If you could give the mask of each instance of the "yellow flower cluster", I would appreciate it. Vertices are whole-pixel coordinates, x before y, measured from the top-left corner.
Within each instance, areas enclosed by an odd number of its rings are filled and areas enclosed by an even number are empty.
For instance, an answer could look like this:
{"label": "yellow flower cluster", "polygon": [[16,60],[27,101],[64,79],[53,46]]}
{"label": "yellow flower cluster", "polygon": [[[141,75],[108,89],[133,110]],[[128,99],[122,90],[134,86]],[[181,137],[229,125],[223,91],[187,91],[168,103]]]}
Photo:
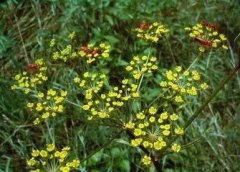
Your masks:
{"label": "yellow flower cluster", "polygon": [[113,111],[123,106],[124,105],[124,101],[122,95],[122,89],[121,91],[118,87],[114,87],[114,89],[113,90],[106,93],[101,94],[99,98],[97,97],[96,97],[90,101],[86,102],[83,106],[83,108],[84,110],[89,112],[88,120],[92,120],[94,118],[109,118]]}
{"label": "yellow flower cluster", "polygon": [[[183,96],[188,95],[196,96],[201,89],[204,90],[208,88],[208,85],[205,83],[203,83],[199,80],[201,80],[201,76],[196,70],[188,71],[183,71],[181,66],[177,66],[174,70],[170,70],[166,71],[165,76],[165,80],[161,81],[160,84],[160,86],[164,89],[162,90],[166,92],[164,93],[172,96],[166,96],[167,99],[173,99],[176,103],[180,103],[184,102]],[[171,94],[168,93],[171,92]]]}
{"label": "yellow flower cluster", "polygon": [[[88,115],[88,119],[91,120],[94,118],[109,118],[113,111],[123,106],[125,101],[126,101],[132,98],[138,98],[139,94],[137,90],[137,85],[135,84],[131,84],[128,79],[126,79],[122,80],[122,84],[121,87],[114,87],[108,91],[103,91],[104,82],[106,82],[106,75],[93,73],[85,72],[81,78],[77,76],[74,80],[75,84],[76,82],[82,90],[81,90],[85,98],[84,103],[82,107],[85,111],[89,112]],[[98,93],[101,91],[101,94]]]}
{"label": "yellow flower cluster", "polygon": [[137,147],[141,145],[147,149],[154,150],[160,150],[166,146],[167,146],[167,143],[168,139],[175,135],[183,135],[184,133],[183,129],[177,124],[179,117],[176,113],[170,114],[167,112],[158,113],[158,109],[157,109],[153,106],[149,108],[147,112],[143,112],[143,111],[136,114],[136,120],[134,121],[129,121],[129,122],[125,124],[125,129],[126,128],[132,131],[135,137],[135,138],[131,140],[131,144],[133,147]]}
{"label": "yellow flower cluster", "polygon": [[138,85],[130,82],[132,81],[128,79],[123,79],[122,82],[122,90],[124,90],[124,95],[123,93],[122,99],[128,101],[126,100],[138,98],[140,97],[140,94],[138,90]]}
{"label": "yellow flower cluster", "polygon": [[46,94],[39,92],[37,95],[38,101],[34,103],[31,102],[27,103],[27,107],[38,114],[40,113],[41,115],[34,120],[34,125],[38,125],[40,122],[40,121],[48,119],[50,117],[55,117],[57,113],[62,113],[64,109],[64,108],[63,104],[66,96],[67,96],[67,92],[66,91],[62,91],[58,92],[56,90],[50,89],[49,89]]}
{"label": "yellow flower cluster", "polygon": [[14,90],[17,89],[25,90],[24,91],[24,93],[27,94],[31,91],[30,90],[35,88],[36,86],[41,84],[45,82],[48,78],[46,74],[47,68],[45,64],[44,63],[43,59],[38,59],[33,63],[35,64],[30,64],[26,67],[26,71],[25,71],[20,74],[15,75],[14,79],[16,83],[10,88]]}
{"label": "yellow flower cluster", "polygon": [[227,39],[225,35],[218,32],[216,26],[213,24],[206,22],[201,23],[197,24],[191,28],[190,27],[186,27],[185,30],[189,32],[189,36],[194,39],[194,40],[200,44],[199,51],[201,52],[205,52],[207,48],[208,49],[216,49],[220,47],[221,48],[225,50],[228,50],[227,41]]}
{"label": "yellow flower cluster", "polygon": [[134,56],[132,60],[131,60],[129,64],[126,68],[126,71],[131,72],[131,73],[135,79],[139,79],[145,74],[150,74],[154,71],[158,69],[158,65],[157,67],[156,62],[157,58],[155,57],[144,56],[140,57],[138,56]]}
{"label": "yellow flower cluster", "polygon": [[135,33],[136,31],[137,37],[156,43],[160,40],[158,39],[162,38],[168,31],[169,33],[169,30],[165,28],[165,26],[160,23],[156,22],[152,23],[142,22],[138,28],[134,29]]}
{"label": "yellow flower cluster", "polygon": [[105,81],[106,81],[106,76],[105,74],[101,74],[95,73],[85,72],[81,78],[79,77],[74,78],[74,82],[77,83],[82,90],[84,95],[87,100],[91,100],[93,98],[94,94],[96,94],[100,91],[103,86]]}
{"label": "yellow flower cluster", "polygon": [[[60,51],[58,47],[57,50],[52,53],[52,59],[55,60],[61,60],[65,62],[69,60],[70,59],[80,58],[84,58],[88,59],[85,61],[89,64],[97,60],[98,59],[104,58],[108,58],[109,57],[110,49],[111,49],[110,45],[109,45],[105,43],[102,43],[98,45],[100,46],[96,46],[93,44],[89,44],[85,46],[81,46],[80,49],[81,50],[75,51],[70,43],[67,45],[62,49]],[[54,47],[55,45],[55,39],[54,39],[50,41],[50,46]],[[73,37],[75,36],[70,34],[69,37]]]}
{"label": "yellow flower cluster", "polygon": [[31,172],[39,172],[52,171],[69,172],[74,169],[78,168],[80,164],[80,161],[77,159],[73,159],[72,161],[68,161],[67,157],[69,156],[70,147],[64,147],[60,150],[58,150],[54,144],[47,144],[45,148],[40,150],[36,149],[32,150],[31,155],[33,156],[26,162]]}
{"label": "yellow flower cluster", "polygon": [[56,61],[57,60],[61,60],[65,62],[70,59],[76,58],[77,57],[77,53],[73,50],[73,48],[71,44],[66,45],[62,50],[60,50],[54,51],[52,55],[52,59]]}
{"label": "yellow flower cluster", "polygon": [[98,45],[100,46],[96,46],[93,44],[89,44],[85,46],[83,46],[81,47],[79,52],[77,53],[81,56],[80,57],[86,58],[87,59],[87,63],[89,64],[97,60],[98,59],[104,58],[108,58],[109,57],[110,49],[111,51],[111,46],[105,43],[101,43],[101,44]]}

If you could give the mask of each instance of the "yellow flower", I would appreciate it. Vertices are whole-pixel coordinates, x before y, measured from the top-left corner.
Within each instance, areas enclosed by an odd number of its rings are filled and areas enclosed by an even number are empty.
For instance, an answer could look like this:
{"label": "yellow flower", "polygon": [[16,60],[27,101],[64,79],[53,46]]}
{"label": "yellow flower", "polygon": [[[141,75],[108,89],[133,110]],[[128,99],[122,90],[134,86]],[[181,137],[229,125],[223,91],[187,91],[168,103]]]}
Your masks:
{"label": "yellow flower", "polygon": [[173,131],[178,135],[183,135],[184,134],[184,130],[181,128],[177,128]]}
{"label": "yellow flower", "polygon": [[181,96],[176,96],[175,98],[175,102],[179,103],[183,102],[183,100]]}
{"label": "yellow flower", "polygon": [[45,114],[44,112],[42,116],[40,116],[44,119],[47,119],[49,117],[50,113],[49,112],[45,112]]}
{"label": "yellow flower", "polygon": [[131,145],[134,147],[136,147],[140,145],[142,141],[142,138],[136,138],[138,139],[131,140]]}
{"label": "yellow flower", "polygon": [[170,130],[165,130],[162,132],[164,136],[169,136],[170,134]]}
{"label": "yellow flower", "polygon": [[158,141],[154,143],[154,149],[159,150],[161,150],[163,146],[162,147],[162,142],[160,141]]}
{"label": "yellow flower", "polygon": [[47,151],[43,150],[40,151],[40,156],[43,157],[47,157],[48,155]]}
{"label": "yellow flower", "polygon": [[33,158],[31,158],[31,159],[27,161],[27,165],[31,167],[32,166],[33,166],[38,162]]}
{"label": "yellow flower", "polygon": [[88,105],[83,105],[82,109],[83,108],[85,110],[89,110],[90,108],[90,106]]}
{"label": "yellow flower", "polygon": [[42,93],[38,93],[38,98],[43,98],[44,96],[44,94]]}
{"label": "yellow flower", "polygon": [[34,157],[38,157],[39,155],[39,150],[32,150],[31,156],[32,155]]}
{"label": "yellow flower", "polygon": [[145,115],[141,112],[136,114],[137,119],[144,119],[145,117]]}
{"label": "yellow flower", "polygon": [[161,87],[166,87],[167,86],[167,82],[165,81],[161,81],[160,84]]}
{"label": "yellow flower", "polygon": [[151,158],[149,156],[145,155],[144,156],[141,161],[143,161],[141,162],[145,165],[150,165],[151,163]]}
{"label": "yellow flower", "polygon": [[32,108],[34,104],[32,103],[27,103],[27,106],[28,108]]}
{"label": "yellow flower", "polygon": [[157,110],[156,108],[152,107],[149,108],[149,113],[152,115],[156,114]]}
{"label": "yellow flower", "polygon": [[52,152],[55,148],[55,145],[53,144],[48,144],[47,146],[47,150],[48,152]]}
{"label": "yellow flower", "polygon": [[65,172],[69,172],[70,170],[70,168],[65,166],[64,167],[60,167],[60,171]]}
{"label": "yellow flower", "polygon": [[200,85],[201,88],[205,90],[206,89],[208,88],[208,84],[206,83],[204,83]]}
{"label": "yellow flower", "polygon": [[166,112],[164,112],[160,114],[160,118],[164,120],[168,118],[168,113]]}
{"label": "yellow flower", "polygon": [[170,115],[170,120],[174,121],[178,120],[179,116],[175,114],[171,114],[173,115]]}
{"label": "yellow flower", "polygon": [[156,117],[152,116],[149,118],[149,122],[153,123],[154,121],[155,123],[155,118]]}
{"label": "yellow flower", "polygon": [[134,133],[135,136],[139,136],[143,134],[142,130],[140,129],[136,129],[135,128]]}
{"label": "yellow flower", "polygon": [[178,153],[180,151],[181,147],[181,146],[175,143],[171,146],[171,148],[173,151]]}
{"label": "yellow flower", "polygon": [[134,125],[134,123],[130,121],[131,122],[129,122],[125,124],[125,127],[130,129],[134,128],[135,123]]}

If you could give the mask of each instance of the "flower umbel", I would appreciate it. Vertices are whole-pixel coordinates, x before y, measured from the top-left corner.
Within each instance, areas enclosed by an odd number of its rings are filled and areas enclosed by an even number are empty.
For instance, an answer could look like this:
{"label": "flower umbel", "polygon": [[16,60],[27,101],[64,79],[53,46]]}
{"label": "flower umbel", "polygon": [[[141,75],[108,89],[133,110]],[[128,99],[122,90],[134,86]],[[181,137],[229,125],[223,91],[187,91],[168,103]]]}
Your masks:
{"label": "flower umbel", "polygon": [[25,94],[27,94],[29,93],[31,89],[33,89],[37,86],[43,84],[48,78],[46,74],[47,68],[47,67],[45,64],[43,59],[38,59],[32,64],[30,64],[27,66],[25,71],[19,74],[15,75],[14,79],[16,83],[10,88],[15,89],[19,89],[23,90]]}
{"label": "flower umbel", "polygon": [[136,32],[137,36],[138,37],[152,42],[157,43],[160,39],[161,38],[168,32],[169,32],[169,30],[165,28],[166,27],[162,24],[157,22],[151,23],[144,22],[140,23],[139,27],[133,30]]}
{"label": "flower umbel", "polygon": [[41,115],[35,119],[33,123],[35,124],[33,125],[38,125],[40,122],[41,121],[45,120],[51,117],[55,117],[57,113],[61,113],[64,111],[64,107],[63,105],[66,95],[67,97],[67,92],[65,91],[58,91],[51,89],[49,89],[46,94],[42,93],[43,92],[38,92],[37,96],[38,100],[37,102],[31,102],[27,103],[27,106],[30,110],[36,112],[34,113]]}
{"label": "flower umbel", "polygon": [[27,165],[31,172],[50,171],[70,172],[70,171],[79,167],[80,163],[81,162],[77,159],[69,160],[68,157],[70,152],[70,147],[66,146],[59,150],[59,149],[55,148],[57,147],[53,144],[47,144],[45,148],[41,149],[33,149],[31,153],[32,157],[26,161]]}
{"label": "flower umbel", "polygon": [[189,27],[185,27],[185,29],[188,33],[189,31],[189,36],[194,39],[194,40],[200,44],[199,50],[200,52],[204,52],[208,49],[217,49],[217,48],[221,49],[228,50],[227,41],[227,39],[225,35],[218,32],[215,25],[207,22],[203,22],[197,24],[191,28]]}

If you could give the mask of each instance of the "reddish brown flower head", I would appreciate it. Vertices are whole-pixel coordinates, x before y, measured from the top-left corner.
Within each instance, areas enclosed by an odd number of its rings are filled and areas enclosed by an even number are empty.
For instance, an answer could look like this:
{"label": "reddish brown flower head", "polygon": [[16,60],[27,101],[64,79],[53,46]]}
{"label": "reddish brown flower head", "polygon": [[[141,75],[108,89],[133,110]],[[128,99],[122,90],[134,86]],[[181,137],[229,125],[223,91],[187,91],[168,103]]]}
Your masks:
{"label": "reddish brown flower head", "polygon": [[214,31],[217,31],[218,30],[216,25],[212,23],[206,22],[208,21],[203,21],[201,24],[206,27]]}
{"label": "reddish brown flower head", "polygon": [[29,74],[30,73],[37,72],[39,69],[39,65],[34,63],[35,64],[31,64],[27,65],[26,70]]}
{"label": "reddish brown flower head", "polygon": [[210,41],[206,39],[198,37],[195,37],[194,40],[201,44],[203,46],[207,48],[211,48],[212,46],[212,41]]}
{"label": "reddish brown flower head", "polygon": [[148,28],[150,28],[148,27],[152,24],[144,21],[140,23],[139,28],[142,30],[146,30]]}

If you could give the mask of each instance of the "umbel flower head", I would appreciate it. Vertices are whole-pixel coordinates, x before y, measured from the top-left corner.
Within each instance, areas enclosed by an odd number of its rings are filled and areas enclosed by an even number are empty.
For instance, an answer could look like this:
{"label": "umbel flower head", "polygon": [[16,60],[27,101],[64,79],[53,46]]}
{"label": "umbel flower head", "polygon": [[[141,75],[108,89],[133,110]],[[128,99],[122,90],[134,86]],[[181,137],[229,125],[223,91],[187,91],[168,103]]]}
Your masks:
{"label": "umbel flower head", "polygon": [[157,63],[157,59],[156,57],[144,56],[134,56],[127,67],[126,66],[126,71],[127,71],[137,80],[141,78],[141,76],[149,74],[152,74],[152,72],[158,69]]}
{"label": "umbel flower head", "polygon": [[136,98],[140,96],[139,95],[137,91],[137,85],[133,84],[130,84],[128,79],[126,79],[122,80],[122,84],[121,87],[117,87],[117,86],[109,88],[110,87],[105,87],[104,83],[107,83],[107,78],[105,74],[101,74],[92,72],[86,72],[80,77],[75,77],[74,82],[80,87],[81,91],[85,98],[83,102],[84,102],[82,108],[83,110],[87,112],[88,118],[88,120],[91,120],[95,118],[109,118],[115,111],[116,110],[120,108],[124,105],[124,102],[132,98]]}
{"label": "umbel flower head", "polygon": [[202,90],[206,90],[208,87],[207,83],[201,81],[201,75],[195,70],[188,70],[184,71],[181,66],[177,66],[172,70],[167,70],[164,75],[162,81],[160,82],[160,86],[165,94],[164,93],[166,99],[172,100],[176,103],[183,103],[184,101],[184,97],[189,96],[197,96],[198,92]]}
{"label": "umbel flower head", "polygon": [[63,105],[66,95],[67,97],[67,92],[65,91],[59,91],[61,92],[51,89],[49,89],[46,94],[42,93],[43,92],[38,92],[37,97],[38,101],[36,102],[31,102],[27,103],[27,107],[36,114],[39,115],[34,121],[34,125],[37,125],[42,121],[46,120],[51,117],[55,117],[57,113],[61,113],[64,111],[64,107]]}
{"label": "umbel flower head", "polygon": [[145,22],[141,22],[138,28],[135,28],[134,31],[136,32],[137,36],[138,37],[152,42],[157,43],[169,30],[165,28],[166,27],[162,24],[157,22],[151,23]]}
{"label": "umbel flower head", "polygon": [[188,33],[189,31],[189,36],[194,39],[194,41],[198,43],[200,45],[199,50],[200,52],[204,52],[209,49],[221,49],[228,50],[227,41],[227,39],[225,35],[218,32],[217,27],[213,24],[207,22],[203,22],[197,24],[191,28],[192,27],[185,27],[185,29]]}
{"label": "umbel flower head", "polygon": [[86,46],[82,46],[80,47],[80,51],[78,53],[82,58],[86,58],[87,60],[86,62],[89,64],[97,60],[98,59],[104,58],[103,59],[109,58],[109,54],[111,49],[111,46],[106,43],[100,43],[98,46],[93,44],[87,44]]}
{"label": "umbel flower head", "polygon": [[80,162],[78,159],[68,160],[69,159],[68,157],[70,152],[70,147],[66,146],[59,150],[59,149],[55,148],[57,147],[53,144],[47,144],[45,148],[41,149],[33,149],[31,153],[31,158],[26,161],[27,165],[31,172],[39,172],[54,171],[65,172],[69,172],[74,169],[78,168],[80,164]]}
{"label": "umbel flower head", "polygon": [[178,122],[180,116],[174,113],[169,113],[166,111],[159,113],[157,108],[153,106],[151,106],[147,111],[143,111],[136,114],[134,120],[132,120],[125,124],[125,128],[129,130],[134,134],[135,138],[131,140],[131,144],[133,147],[137,147],[141,145],[147,149],[151,151],[158,151],[167,146],[167,141],[168,143],[169,139],[176,135],[183,135],[184,131],[183,130]]}
{"label": "umbel flower head", "polygon": [[91,44],[91,43],[80,46],[79,50],[78,48],[77,50],[73,44],[73,40],[75,39],[77,33],[73,32],[68,35],[67,43],[66,41],[65,45],[60,45],[59,42],[61,41],[54,39],[53,39],[50,41],[50,45],[51,57],[54,61],[61,61],[66,62],[73,59],[82,59],[86,60],[87,64],[90,64],[99,59],[105,59],[109,58],[109,55],[111,50],[111,46],[107,43],[102,42],[98,44],[97,43]]}
{"label": "umbel flower head", "polygon": [[24,91],[25,95],[29,93],[31,89],[33,89],[38,85],[43,84],[48,78],[46,74],[47,68],[48,67],[44,64],[44,60],[42,59],[37,59],[33,64],[30,64],[26,67],[25,71],[19,74],[15,75],[14,79],[15,81],[15,83],[11,88],[15,90],[15,89],[19,89]]}

